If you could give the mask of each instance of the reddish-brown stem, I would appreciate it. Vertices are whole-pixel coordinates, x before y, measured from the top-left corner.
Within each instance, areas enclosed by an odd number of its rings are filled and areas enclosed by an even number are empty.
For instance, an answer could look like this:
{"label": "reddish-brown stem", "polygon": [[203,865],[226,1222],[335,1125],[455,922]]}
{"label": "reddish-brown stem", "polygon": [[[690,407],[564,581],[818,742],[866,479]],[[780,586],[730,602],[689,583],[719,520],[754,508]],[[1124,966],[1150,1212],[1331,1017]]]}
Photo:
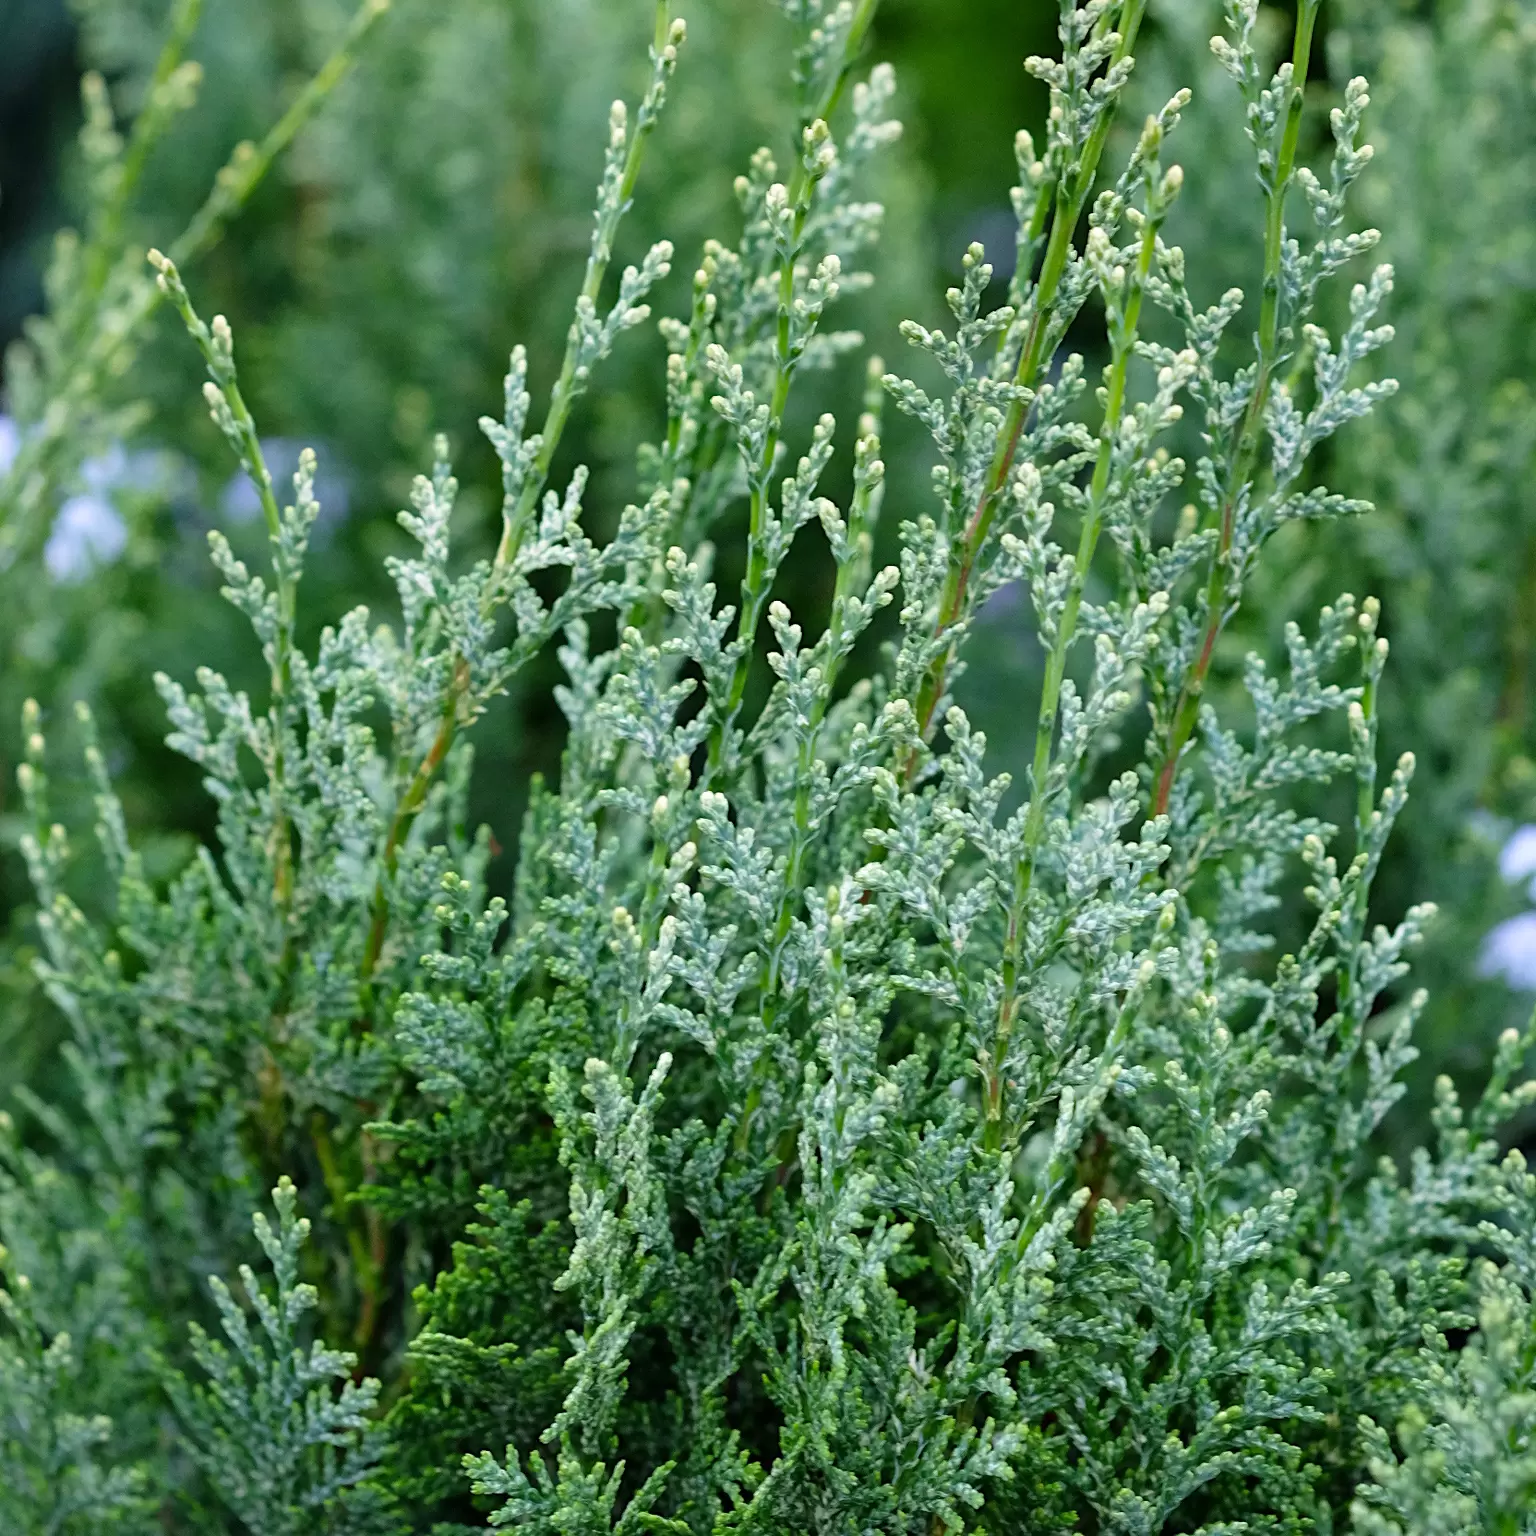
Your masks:
{"label": "reddish-brown stem", "polygon": [[451,748],[457,732],[459,704],[470,684],[469,665],[461,658],[457,663],[433,742],[418,766],[398,804],[387,835],[383,856],[384,871],[375,888],[369,935],[359,970],[359,979],[364,989],[368,989],[386,938],[389,910],[389,888],[398,870],[400,849],[424,803],[437,773]]}
{"label": "reddish-brown stem", "polygon": [[[1175,719],[1184,711],[1186,695],[1196,707],[1208,671],[1221,626],[1213,617],[1207,626],[1201,650],[1191,673],[1192,682],[1187,680]],[[1169,751],[1159,772],[1153,803],[1153,815],[1160,815],[1166,812],[1171,794],[1179,754],[1190,733],[1186,730],[1177,748]],[[1224,518],[1223,529],[1230,527],[1230,518]],[[1226,533],[1225,542],[1230,546],[1230,533]]]}

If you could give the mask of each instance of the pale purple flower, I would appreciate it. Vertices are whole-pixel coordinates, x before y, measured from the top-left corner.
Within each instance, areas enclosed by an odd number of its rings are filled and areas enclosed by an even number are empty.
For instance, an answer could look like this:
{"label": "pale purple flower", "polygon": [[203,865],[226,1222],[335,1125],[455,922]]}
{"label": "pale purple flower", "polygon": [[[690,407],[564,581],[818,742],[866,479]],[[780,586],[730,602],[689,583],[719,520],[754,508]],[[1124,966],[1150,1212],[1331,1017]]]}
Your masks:
{"label": "pale purple flower", "polygon": [[149,491],[166,478],[163,456],[147,451],[130,453],[118,442],[81,465],[79,478],[82,489],[64,501],[55,518],[44,552],[44,564],[56,581],[69,584],[85,580],[95,568],[114,562],[128,545],[128,528],[112,497],[119,490]]}
{"label": "pale purple flower", "polygon": [[[1521,826],[1508,838],[1500,852],[1499,865],[1501,875],[1506,882],[1514,883],[1536,874],[1536,824],[1526,824]],[[1536,884],[1532,884],[1532,897],[1536,900]]]}
{"label": "pale purple flower", "polygon": [[0,414],[0,475],[5,474],[16,459],[20,446],[20,432],[13,418],[8,415]]}
{"label": "pale purple flower", "polygon": [[1502,976],[1511,987],[1524,991],[1536,991],[1536,911],[1529,911],[1501,922],[1485,938],[1479,961],[1479,973],[1485,976]]}
{"label": "pale purple flower", "polygon": [[[1484,976],[1501,976],[1516,990],[1536,991],[1536,911],[1529,911],[1503,921],[1489,932],[1483,943],[1478,969]],[[1536,824],[1523,824],[1504,842],[1499,859],[1500,872],[1505,881],[1511,884],[1536,876]],[[1536,878],[1531,878],[1528,894],[1536,902]]]}
{"label": "pale purple flower", "polygon": [[69,497],[59,509],[44,551],[44,562],[53,578],[60,583],[73,583],[86,579],[97,566],[109,564],[122,554],[128,539],[127,527],[112,503],[100,494],[89,492]]}

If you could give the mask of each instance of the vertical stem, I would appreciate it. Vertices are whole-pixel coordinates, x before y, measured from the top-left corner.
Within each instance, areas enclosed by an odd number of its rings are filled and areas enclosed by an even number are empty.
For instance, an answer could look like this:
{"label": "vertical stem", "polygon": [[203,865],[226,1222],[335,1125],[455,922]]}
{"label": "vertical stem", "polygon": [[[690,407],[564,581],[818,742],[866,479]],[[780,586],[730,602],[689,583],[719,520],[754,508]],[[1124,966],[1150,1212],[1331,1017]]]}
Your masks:
{"label": "vertical stem", "polygon": [[[1360,618],[1360,642],[1363,651],[1361,696],[1358,705],[1350,705],[1350,724],[1355,760],[1356,796],[1355,819],[1355,858],[1368,854],[1370,827],[1376,812],[1378,713],[1379,684],[1386,661],[1387,641],[1375,638],[1380,605],[1373,596],[1363,602]],[[1350,952],[1348,964],[1340,970],[1339,989],[1341,1007],[1354,991],[1359,967],[1355,950],[1366,926],[1370,893],[1368,879],[1362,877],[1343,933]]]}
{"label": "vertical stem", "polygon": [[[0,570],[10,565],[33,530],[24,515],[37,509],[48,486],[48,458],[76,426],[78,409],[98,391],[103,377],[125,356],[123,349],[152,316],[164,295],[156,284],[148,284],[118,314],[106,316],[82,341],[81,351],[66,363],[62,380],[35,431],[27,434],[13,463],[0,481],[0,509],[22,513],[0,527]],[[215,244],[229,221],[264,178],[274,162],[350,69],[365,35],[388,8],[389,0],[364,0],[335,51],[258,145],[243,141],[217,175],[213,188],[170,250],[171,261],[180,267]]]}
{"label": "vertical stem", "polygon": [[1313,35],[1320,0],[1300,0],[1283,130],[1274,176],[1267,195],[1265,261],[1258,341],[1258,354],[1254,384],[1230,465],[1222,506],[1218,545],[1214,554],[1206,592],[1206,626],[1200,650],[1185,677],[1175,709],[1166,753],[1156,781],[1150,814],[1161,815],[1167,811],[1180,759],[1198,718],[1199,704],[1216,643],[1226,623],[1236,511],[1241,494],[1255,469],[1262,440],[1263,425],[1278,356],[1281,266],[1283,254],[1285,200],[1293,177]]}
{"label": "vertical stem", "polygon": [[[831,702],[842,660],[843,636],[848,603],[864,563],[860,550],[868,535],[867,519],[878,490],[878,481],[866,480],[859,488],[849,512],[847,557],[839,565],[825,643],[827,655],[822,682],[811,711],[809,726],[802,739],[797,756],[794,817],[782,891],[770,942],[769,961],[762,1004],[765,1026],[771,1025],[783,956],[801,890],[806,849],[809,843],[812,780],[822,725]],[[859,446],[872,457],[878,445],[872,438]]]}
{"label": "vertical stem", "polygon": [[[503,531],[495,559],[496,571],[504,570],[514,556],[542,490],[578,391],[576,376],[581,337],[573,324],[541,433],[541,446],[515,506],[505,515]],[[641,107],[628,146],[618,197],[612,209],[601,216],[593,238],[578,302],[595,303],[612,259],[613,240],[624,213],[628,210],[643,163],[645,148],[660,113],[651,105],[656,86],[655,80]],[[657,0],[652,48],[656,59],[668,45],[671,25],[669,0]]]}
{"label": "vertical stem", "polygon": [[1017,1015],[1020,954],[1029,895],[1047,810],[1047,791],[1067,656],[1076,634],[1085,586],[1102,529],[1104,512],[1111,484],[1115,441],[1124,407],[1129,366],[1133,357],[1145,286],[1155,256],[1158,230],[1167,211],[1155,186],[1149,180],[1149,198],[1136,265],[1128,280],[1124,311],[1113,342],[1113,355],[1096,460],[1071,578],[1046,668],[1038,713],[1029,805],[1006,928],[1002,960],[1002,989],[996,1034],[985,1078],[986,1138],[994,1151],[1002,1138],[1002,1066]]}
{"label": "vertical stem", "polygon": [[[695,413],[694,384],[699,354],[703,347],[714,308],[711,287],[718,266],[708,250],[694,278],[692,304],[687,339],[682,353],[668,357],[668,401],[673,397],[672,369],[676,362],[680,384],[675,404],[669,403],[668,423],[655,486],[668,493],[667,532],[659,547],[665,552],[678,543],[688,495],[678,493],[689,481],[679,474],[683,459],[684,434],[691,420],[695,434],[688,447],[696,454],[698,423]],[[653,643],[660,641],[666,608],[662,594],[664,587],[659,560],[654,567],[648,592],[630,605],[622,624],[639,630]]]}
{"label": "vertical stem", "polygon": [[147,258],[157,273],[156,291],[170,298],[205,359],[209,381],[204,387],[206,397],[222,430],[229,436],[256,491],[271,546],[277,614],[269,655],[271,701],[269,714],[272,736],[269,788],[272,819],[269,850],[273,865],[274,900],[283,929],[283,947],[279,970],[286,974],[290,952],[288,922],[293,890],[292,833],[286,806],[286,719],[292,680],[292,661],[296,604],[296,576],[282,553],[283,518],[254,420],[239,388],[230,329],[222,316],[216,316],[211,327],[204,325],[192,305],[174,260],[153,249]]}
{"label": "vertical stem", "polygon": [[369,933],[358,974],[366,999],[387,932],[389,911],[388,890],[397,874],[401,847],[424,803],[437,773],[451,748],[457,732],[459,702],[468,686],[468,665],[460,658],[441,711],[439,727],[426,754],[418,765],[398,803],[387,833],[383,856],[383,871],[373,890]]}
{"label": "vertical stem", "polygon": [[160,96],[178,67],[201,13],[204,0],[176,0],[169,21],[166,37],[147,88],[142,108],[131,130],[110,195],[96,220],[85,261],[88,297],[98,299],[105,284],[121,235],[121,229],[127,206],[154,145],[167,122],[159,107]]}
{"label": "vertical stem", "polygon": [[275,161],[317,109],[352,68],[360,44],[389,7],[390,0],[363,0],[334,51],[307,83],[257,147],[248,143],[238,146],[229,163],[219,172],[213,189],[169,253],[179,266],[199,254],[221,234],[224,221],[242,205]]}
{"label": "vertical stem", "polygon": [[790,355],[795,263],[812,203],[814,187],[804,148],[803,135],[818,122],[826,124],[839,104],[878,9],[879,0],[861,0],[846,37],[838,66],[806,124],[802,124],[801,142],[796,144],[796,162],[787,190],[787,203],[794,211],[792,237],[779,276],[778,316],[775,349],[775,371],[768,428],[750,503],[748,560],[743,582],[737,635],[748,642],[734,669],[727,697],[710,735],[704,781],[713,782],[722,769],[729,733],[744,698],[753,658],[752,644],[766,600],[766,559],[762,542],[770,475],[782,435],[783,417],[795,371],[795,361]]}
{"label": "vertical stem", "polygon": [[750,493],[747,567],[742,581],[738,638],[748,641],[734,667],[727,696],[710,734],[705,779],[712,782],[721,772],[729,733],[743,702],[753,657],[752,645],[767,598],[767,556],[763,545],[770,477],[782,433],[782,421],[796,365],[791,355],[791,323],[794,289],[794,266],[810,207],[809,192],[801,165],[791,186],[791,196],[797,191],[790,242],[781,267],[775,347],[775,376],[764,446]]}
{"label": "vertical stem", "polygon": [[[1068,184],[1057,184],[1051,232],[1034,294],[1031,317],[1012,383],[1021,388],[1033,390],[1041,370],[1051,314],[1071,250],[1073,234],[1091,193],[1114,116],[1107,104],[1083,149],[1076,177]],[[1011,402],[982,494],[952,555],[935,627],[936,636],[944,634],[962,617],[970,576],[992,524],[1015,459],[1029,411],[1028,401]],[[952,648],[937,657],[920,684],[914,706],[919,732],[926,737],[931,729],[934,713],[945,691],[953,656]],[[1146,0],[1127,0],[1120,22],[1119,40],[1109,65],[1112,70],[1130,56],[1146,9]],[[908,761],[908,777],[916,771],[916,754]]]}
{"label": "vertical stem", "polygon": [[[388,932],[390,887],[397,872],[401,848],[454,741],[460,724],[460,707],[473,679],[466,658],[456,655],[452,679],[444,699],[435,736],[397,802],[386,835],[381,868],[371,900],[369,929],[358,972],[365,1016],[372,1005],[372,983]],[[538,502],[577,394],[577,372],[581,338],[574,323],[542,427],[540,448],[513,506],[503,510],[503,529],[481,607],[487,618],[495,605],[503,577],[515,559]],[[628,145],[617,198],[612,207],[602,213],[594,233],[579,301],[596,302],[611,261],[615,233],[631,201],[644,159],[644,151],[659,114],[660,73],[653,73],[652,84],[642,104]],[[652,48],[654,71],[660,71],[663,50],[671,45],[670,0],[657,0]]]}

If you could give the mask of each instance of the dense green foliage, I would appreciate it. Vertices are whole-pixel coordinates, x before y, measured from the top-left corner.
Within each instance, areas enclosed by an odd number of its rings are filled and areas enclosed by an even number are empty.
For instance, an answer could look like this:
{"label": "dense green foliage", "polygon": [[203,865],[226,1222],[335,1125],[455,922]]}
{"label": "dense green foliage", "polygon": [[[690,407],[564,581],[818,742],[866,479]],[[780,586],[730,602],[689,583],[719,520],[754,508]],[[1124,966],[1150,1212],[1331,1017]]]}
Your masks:
{"label": "dense green foliage", "polygon": [[[1536,26],[1520,5],[1446,4],[1414,17],[1293,10],[1062,3],[1057,51],[1027,64],[1049,103],[1040,133],[1018,133],[1007,250],[966,249],[942,327],[883,318],[923,294],[924,256],[872,0],[705,4],[687,28],[658,0],[638,105],[593,109],[605,49],[632,45],[630,5],[302,8],[305,70],[259,150],[238,152],[186,234],[144,266],[134,222],[175,189],[202,7],[93,4],[86,33],[114,82],[87,81],[84,231],[55,255],[48,313],[7,367],[18,446],[2,492],[13,687],[25,687],[18,839],[35,899],[35,982],[18,949],[4,1029],[36,1045],[0,1123],[0,1529],[23,1531],[800,1531],[1536,1531],[1536,1181],[1510,1143],[1536,1095],[1507,993],[1470,973],[1500,898],[1489,858],[1525,787],[1519,535],[1529,540],[1530,159],[1497,154],[1529,119]],[[1433,962],[1482,1031],[1466,1098],[1444,1077],[1418,1130],[1400,1108],[1429,1002],[1406,963],[1434,916],[1400,889],[1438,860],[1427,889],[1462,896]],[[138,833],[187,818],[151,802],[158,760],[136,752],[128,668],[170,634],[158,695],[213,812],[189,858]],[[308,120],[293,150],[326,197],[297,219],[297,252],[209,250]],[[112,451],[175,435],[178,452],[113,472],[127,545],[66,562]],[[551,323],[573,187],[605,112],[598,191],[574,315]],[[246,634],[244,659],[173,560],[190,506]],[[427,428],[462,421],[510,318],[527,322],[478,450]],[[528,788],[510,874],[482,820],[521,805],[517,724],[560,745]],[[292,260],[296,288],[247,336],[202,294],[256,295]],[[187,420],[157,308],[180,315],[211,427]],[[208,36],[260,83],[268,36],[212,6]],[[370,506],[424,455],[395,535],[326,502]],[[269,434],[315,422],[349,475]],[[1421,737],[1436,769],[1418,835],[1407,797]],[[1409,152],[1383,174],[1365,141],[1377,114]],[[1450,229],[1437,207],[1470,175],[1466,218]],[[851,320],[904,351],[888,373]]]}
{"label": "dense green foliage", "polygon": [[[1491,873],[1491,854],[1514,824],[1536,820],[1536,729],[1531,617],[1536,611],[1536,507],[1531,491],[1536,435],[1536,310],[1536,36],[1536,14],[1529,5],[1461,3],[1389,5],[1352,1],[1329,8],[1326,56],[1336,86],[1358,71],[1370,77],[1372,137],[1380,153],[1357,191],[1360,217],[1383,229],[1382,256],[1394,266],[1392,372],[1402,384],[1397,396],[1326,449],[1329,483],[1374,504],[1372,516],[1282,535],[1239,624],[1245,644],[1275,655],[1282,621],[1330,599],[1340,587],[1379,594],[1393,649],[1393,682],[1381,700],[1383,741],[1389,758],[1410,749],[1418,756],[1414,811],[1400,827],[1377,887],[1392,917],[1428,896],[1442,909],[1415,967],[1432,997],[1418,1037],[1432,1070],[1411,1073],[1416,1110],[1404,1125],[1423,1125],[1435,1072],[1450,1069],[1462,1082],[1479,1083],[1499,1030],[1522,1024],[1530,993],[1516,999],[1476,973],[1474,957],[1490,927],[1528,903]],[[1229,246],[1250,225],[1236,119],[1199,141],[1204,174],[1175,228],[1213,291],[1229,282],[1249,285],[1251,262]],[[1194,8],[1169,8],[1165,15],[1168,55],[1151,57],[1159,85],[1201,82],[1209,21]],[[1214,78],[1198,90],[1201,102],[1219,105]]]}

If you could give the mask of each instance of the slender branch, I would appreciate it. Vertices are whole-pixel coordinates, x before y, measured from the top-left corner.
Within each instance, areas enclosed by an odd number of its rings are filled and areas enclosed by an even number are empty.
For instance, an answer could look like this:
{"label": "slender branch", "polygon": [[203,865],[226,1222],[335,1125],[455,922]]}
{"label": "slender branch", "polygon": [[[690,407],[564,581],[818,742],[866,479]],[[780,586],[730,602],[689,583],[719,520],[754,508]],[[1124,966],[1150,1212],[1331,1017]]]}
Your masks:
{"label": "slender branch", "polygon": [[[380,871],[370,904],[370,925],[358,974],[364,1004],[371,1004],[371,984],[387,937],[391,888],[398,869],[400,852],[457,735],[473,676],[466,658],[457,654],[432,743],[406,782],[388,826]],[[496,607],[535,512],[575,399],[585,388],[581,368],[582,331],[574,322],[568,336],[561,370],[551,394],[537,452],[514,501],[503,509],[503,529],[482,600],[482,615],[488,618]],[[681,24],[671,20],[670,0],[657,0],[653,41],[653,78],[628,143],[616,199],[599,210],[577,309],[595,304],[610,265],[616,232],[631,203],[649,139],[659,115],[663,88],[682,38]]]}
{"label": "slender branch", "polygon": [[[1115,114],[1107,103],[1085,144],[1075,178],[1058,183],[1053,201],[1042,197],[1035,218],[1041,221],[1045,204],[1052,201],[1053,220],[1039,279],[1034,290],[1031,316],[1012,383],[1019,389],[1033,392],[1042,366],[1056,297],[1071,254],[1073,235],[1091,194]],[[983,491],[952,554],[935,626],[935,637],[941,637],[962,618],[971,574],[989,533],[1013,466],[1030,408],[1030,399],[1016,397],[1009,407]],[[913,704],[919,731],[926,738],[932,727],[934,714],[946,690],[954,655],[952,646],[937,656],[924,676]],[[1146,8],[1146,0],[1128,0],[1119,24],[1119,40],[1108,66],[1112,71],[1130,57]],[[919,757],[914,753],[907,763],[908,778],[915,774]]]}
{"label": "slender branch", "polygon": [[206,326],[194,309],[175,262],[155,249],[147,257],[157,273],[156,290],[170,299],[203,354],[209,378],[203,389],[214,419],[237,452],[256,491],[272,550],[272,569],[277,606],[276,621],[269,645],[271,752],[268,781],[272,816],[269,851],[272,860],[274,900],[284,932],[283,957],[279,970],[286,972],[290,952],[288,926],[293,893],[292,830],[287,808],[287,720],[294,647],[298,573],[283,550],[283,519],[255,422],[239,388],[230,327],[221,314]]}
{"label": "slender branch", "polygon": [[[494,562],[498,571],[505,569],[512,561],[538,501],[574,402],[583,389],[578,373],[581,336],[575,324],[570,331],[560,373],[552,392],[541,435],[541,445],[514,507],[504,512],[504,527]],[[593,236],[578,304],[595,304],[611,260],[614,237],[624,213],[628,211],[643,162],[645,149],[659,116],[653,86],[637,117],[636,129],[630,139],[616,203],[599,217]],[[669,0],[657,0],[652,51],[658,61],[669,46],[672,28]]]}
{"label": "slender branch", "polygon": [[791,323],[793,311],[795,264],[813,203],[815,187],[825,169],[809,154],[812,140],[826,135],[827,124],[841,100],[878,9],[879,0],[861,0],[845,38],[838,65],[802,130],[794,169],[786,193],[786,202],[794,214],[788,250],[783,253],[779,281],[774,381],[767,432],[750,495],[748,561],[742,584],[737,638],[746,642],[735,666],[728,693],[710,734],[704,780],[712,783],[722,770],[729,732],[741,708],[750,674],[754,640],[767,598],[767,565],[763,542],[770,477],[782,437],[783,418],[798,360],[792,353]]}
{"label": "slender branch", "polygon": [[1205,596],[1206,628],[1194,663],[1186,673],[1174,711],[1165,756],[1157,777],[1151,808],[1152,815],[1166,814],[1182,754],[1198,719],[1200,701],[1217,641],[1229,616],[1227,609],[1232,576],[1231,559],[1238,504],[1257,464],[1274,371],[1279,361],[1281,271],[1284,246],[1284,208],[1294,172],[1313,34],[1321,0],[1302,0],[1298,13],[1281,142],[1272,181],[1267,193],[1265,259],[1255,378],[1224,488],[1217,548],[1214,553]]}
{"label": "slender branch", "polygon": [[784,952],[801,895],[806,851],[810,840],[810,818],[813,777],[822,729],[846,652],[844,638],[849,603],[857,586],[867,580],[871,525],[877,515],[883,480],[883,466],[878,459],[878,437],[869,433],[858,443],[859,482],[850,508],[847,531],[847,555],[838,567],[831,610],[824,640],[823,676],[797,753],[794,816],[779,905],[769,943],[769,964],[763,987],[761,1009],[765,1028],[771,1028],[778,993]]}
{"label": "slender branch", "polygon": [[[764,539],[771,473],[782,434],[782,419],[795,370],[791,329],[794,288],[794,265],[810,209],[811,185],[797,178],[790,195],[797,187],[800,195],[794,202],[790,237],[780,273],[773,393],[763,447],[750,492],[747,566],[742,581],[737,639],[745,642],[735,665],[727,695],[709,736],[705,781],[712,782],[721,772],[731,728],[744,700],[753,654],[752,646],[768,596],[768,562]],[[820,119],[808,133],[826,125]]]}
{"label": "slender branch", "polygon": [[182,57],[201,16],[204,0],[176,0],[169,22],[166,37],[145,94],[143,105],[132,127],[109,194],[95,220],[83,260],[88,297],[99,297],[111,268],[114,252],[120,243],[121,229],[127,206],[152,151],[176,110],[167,90],[179,68],[185,72],[189,87],[201,79],[201,67],[195,63],[182,66]]}
{"label": "slender branch", "polygon": [[218,173],[213,190],[169,253],[180,266],[203,252],[219,236],[227,219],[242,206],[273,164],[319,107],[352,69],[361,43],[390,6],[391,0],[363,0],[334,50],[260,142],[238,146],[229,163]]}
{"label": "slender branch", "polygon": [[[667,487],[669,498],[667,533],[659,548],[667,550],[679,542],[688,498],[685,489],[692,481],[678,472],[685,459],[685,433],[692,418],[695,430],[686,447],[696,474],[699,468],[700,446],[697,439],[696,399],[694,387],[700,351],[705,344],[716,303],[711,287],[718,269],[715,256],[707,245],[704,257],[694,275],[692,305],[686,342],[681,353],[668,356],[668,426],[656,479],[657,488]],[[659,639],[666,611],[662,563],[656,561],[647,593],[635,600],[624,617],[624,627],[640,629],[651,642]]]}
{"label": "slender branch", "polygon": [[367,992],[382,952],[389,921],[389,892],[398,871],[400,850],[413,823],[422,808],[433,781],[452,746],[457,731],[460,700],[468,689],[469,667],[460,657],[444,700],[438,729],[428,750],[413,773],[396,806],[387,834],[382,858],[382,871],[376,882],[370,906],[370,928],[358,972],[360,985]]}
{"label": "slender branch", "polygon": [[[50,406],[34,429],[24,433],[16,458],[0,482],[0,508],[15,514],[0,531],[0,569],[14,564],[29,538],[37,536],[26,515],[38,509],[49,486],[49,459],[76,431],[79,409],[99,392],[105,379],[121,366],[125,350],[153,315],[164,296],[156,283],[143,284],[130,303],[98,315],[76,358],[65,369],[62,383],[51,395]],[[241,142],[218,174],[204,202],[170,248],[170,260],[180,268],[213,246],[284,150],[351,69],[365,36],[388,8],[390,0],[363,0],[337,47],[259,144]]]}
{"label": "slender branch", "polygon": [[1018,984],[1024,924],[1049,801],[1048,787],[1068,653],[1075,639],[1087,578],[1091,569],[1112,484],[1115,448],[1125,403],[1129,366],[1133,360],[1145,288],[1155,258],[1158,234],[1183,178],[1175,167],[1161,184],[1156,180],[1155,142],[1149,159],[1146,209],[1136,264],[1128,275],[1124,306],[1112,338],[1112,356],[1096,460],[1071,577],[1045,670],[1037,722],[1029,804],[1006,927],[1002,961],[1002,988],[995,1039],[985,1077],[986,1133],[990,1141],[1000,1145],[1003,1065],[1019,1006]]}

